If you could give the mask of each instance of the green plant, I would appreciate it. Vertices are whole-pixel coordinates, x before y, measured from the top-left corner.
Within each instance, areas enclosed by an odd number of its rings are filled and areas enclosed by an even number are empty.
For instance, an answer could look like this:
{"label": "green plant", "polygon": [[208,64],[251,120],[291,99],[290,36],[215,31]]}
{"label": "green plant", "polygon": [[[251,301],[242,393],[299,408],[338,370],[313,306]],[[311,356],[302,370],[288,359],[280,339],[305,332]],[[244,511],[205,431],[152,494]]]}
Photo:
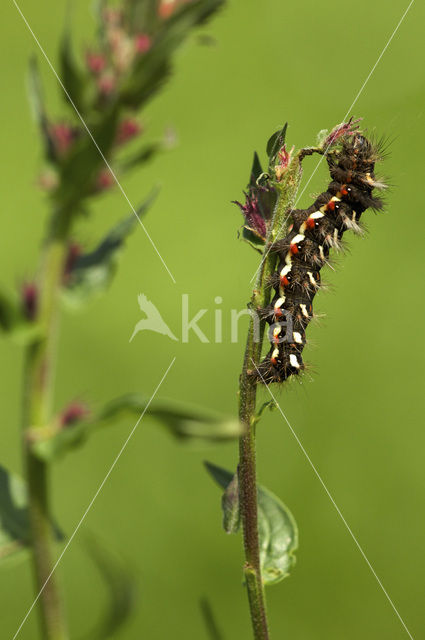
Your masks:
{"label": "green plant", "polygon": [[[114,274],[120,253],[128,237],[153,202],[152,194],[126,218],[117,224],[93,250],[87,251],[74,239],[75,230],[89,212],[91,201],[117,184],[125,196],[120,181],[132,170],[138,169],[169,144],[167,139],[144,143],[142,125],[136,114],[156,95],[171,74],[173,53],[194,27],[205,22],[222,4],[222,0],[200,0],[166,3],[155,0],[125,0],[122,5],[113,7],[104,2],[98,3],[97,39],[93,49],[86,51],[84,67],[74,59],[69,30],[65,31],[60,48],[58,76],[68,112],[66,119],[54,121],[46,108],[37,61],[31,60],[29,77],[30,97],[43,144],[45,164],[38,181],[47,194],[51,211],[46,230],[38,273],[33,281],[24,283],[19,296],[0,291],[0,326],[7,336],[18,341],[25,348],[25,364],[22,425],[25,481],[0,467],[0,559],[26,549],[31,551],[35,573],[35,592],[41,615],[43,637],[50,640],[63,640],[68,637],[62,598],[55,569],[55,540],[60,542],[67,538],[55,523],[51,513],[49,471],[53,461],[84,441],[92,432],[109,424],[123,411],[150,416],[160,421],[178,438],[224,439],[237,436],[242,432],[238,421],[228,421],[199,409],[133,394],[120,397],[98,410],[76,401],[58,411],[53,406],[57,332],[61,304],[80,308],[93,296],[105,292]],[[111,589],[115,605],[109,608],[105,624],[109,634],[127,618],[133,585],[98,549],[92,555]],[[105,637],[105,631],[99,631],[99,637]]]}

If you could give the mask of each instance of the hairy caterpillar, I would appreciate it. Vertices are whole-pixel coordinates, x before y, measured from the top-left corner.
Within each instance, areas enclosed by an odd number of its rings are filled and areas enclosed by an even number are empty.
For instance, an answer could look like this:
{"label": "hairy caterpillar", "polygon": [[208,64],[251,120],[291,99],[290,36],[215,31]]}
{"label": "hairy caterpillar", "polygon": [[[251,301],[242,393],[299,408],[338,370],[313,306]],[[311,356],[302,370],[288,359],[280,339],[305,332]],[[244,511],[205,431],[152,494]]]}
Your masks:
{"label": "hairy caterpillar", "polygon": [[328,261],[330,249],[340,249],[342,236],[346,230],[361,233],[360,216],[368,207],[377,210],[382,209],[382,199],[372,195],[373,189],[384,189],[386,185],[375,178],[374,170],[375,162],[380,159],[379,145],[373,143],[357,131],[341,138],[338,148],[326,154],[331,180],[325,192],[321,193],[312,205],[304,210],[291,211],[292,221],[287,236],[274,244],[271,249],[278,254],[278,267],[271,280],[275,294],[268,308],[258,310],[260,314],[270,325],[269,332],[270,350],[253,374],[263,383],[283,382],[292,375],[298,375],[304,368],[302,353],[306,341],[305,331],[313,315],[312,301],[321,284],[320,270]]}

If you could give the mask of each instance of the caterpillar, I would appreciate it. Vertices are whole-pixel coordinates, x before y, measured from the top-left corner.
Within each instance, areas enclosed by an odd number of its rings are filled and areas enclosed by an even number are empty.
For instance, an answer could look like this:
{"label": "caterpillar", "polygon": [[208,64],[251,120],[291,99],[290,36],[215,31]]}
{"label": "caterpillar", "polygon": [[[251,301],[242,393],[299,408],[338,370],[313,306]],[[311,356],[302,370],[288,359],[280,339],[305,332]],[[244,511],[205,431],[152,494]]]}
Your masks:
{"label": "caterpillar", "polygon": [[321,286],[320,270],[328,263],[331,249],[341,250],[343,233],[348,230],[361,234],[360,216],[366,209],[381,210],[383,205],[382,199],[372,194],[374,189],[382,190],[387,186],[375,177],[374,168],[381,155],[379,146],[368,139],[357,130],[341,138],[339,147],[326,155],[331,180],[326,190],[318,196],[312,205],[305,210],[297,209],[291,211],[291,223],[286,236],[270,247],[278,255],[278,268],[271,278],[271,283],[274,294],[269,306],[258,311],[261,317],[265,318],[270,326],[269,331],[270,350],[253,373],[259,382],[266,384],[283,382],[291,376],[300,374],[305,369],[302,354],[306,342],[305,331],[313,316],[313,298]]}

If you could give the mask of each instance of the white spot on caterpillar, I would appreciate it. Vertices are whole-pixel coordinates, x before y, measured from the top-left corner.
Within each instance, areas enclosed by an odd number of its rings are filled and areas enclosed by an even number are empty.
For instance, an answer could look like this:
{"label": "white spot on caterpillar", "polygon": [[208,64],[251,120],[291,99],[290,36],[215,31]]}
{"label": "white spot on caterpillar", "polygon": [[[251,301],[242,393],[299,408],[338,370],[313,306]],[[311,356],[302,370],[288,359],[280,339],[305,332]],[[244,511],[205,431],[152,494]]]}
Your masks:
{"label": "white spot on caterpillar", "polygon": [[299,369],[300,367],[297,357],[295,354],[290,354],[289,359],[290,359],[290,363],[293,368],[295,368]]}
{"label": "white spot on caterpillar", "polygon": [[307,273],[307,274],[309,278],[310,283],[315,287],[317,287],[317,283],[313,275],[309,270]]}
{"label": "white spot on caterpillar", "polygon": [[309,315],[305,304],[300,304],[300,308],[302,312],[303,315],[307,318],[309,318]]}
{"label": "white spot on caterpillar", "polygon": [[278,359],[279,355],[279,350],[277,347],[273,350],[271,358],[272,361],[276,361]]}
{"label": "white spot on caterpillar", "polygon": [[298,332],[293,332],[293,339],[295,343],[301,344],[303,343],[301,334]]}
{"label": "white spot on caterpillar", "polygon": [[322,260],[325,261],[326,259],[324,253],[323,246],[321,245],[319,245],[319,254]]}
{"label": "white spot on caterpillar", "polygon": [[276,327],[275,327],[273,331],[273,336],[275,337],[279,336],[279,335],[281,331],[281,327],[280,325]]}
{"label": "white spot on caterpillar", "polygon": [[283,305],[285,301],[285,297],[283,296],[279,298],[278,299],[275,303],[274,308],[276,310],[280,309]]}
{"label": "white spot on caterpillar", "polygon": [[311,219],[314,220],[324,217],[324,214],[320,211],[316,211],[314,212],[308,216],[307,220],[300,226],[300,232],[303,233],[306,231],[307,227],[307,221]]}
{"label": "white spot on caterpillar", "polygon": [[281,270],[280,275],[282,277],[283,277],[288,274],[291,270],[291,265],[287,265]]}
{"label": "white spot on caterpillar", "polygon": [[305,239],[305,236],[302,234],[297,234],[293,239],[291,242],[291,245],[295,245],[301,242]]}

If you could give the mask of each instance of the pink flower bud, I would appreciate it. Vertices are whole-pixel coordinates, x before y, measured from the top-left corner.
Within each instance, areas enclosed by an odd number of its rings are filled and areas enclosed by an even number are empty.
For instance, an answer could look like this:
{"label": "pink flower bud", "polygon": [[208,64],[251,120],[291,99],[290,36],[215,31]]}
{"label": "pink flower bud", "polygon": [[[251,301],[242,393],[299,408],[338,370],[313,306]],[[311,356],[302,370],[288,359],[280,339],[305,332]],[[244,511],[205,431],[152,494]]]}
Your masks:
{"label": "pink flower bud", "polygon": [[353,135],[357,131],[359,127],[358,123],[363,119],[359,118],[354,121],[352,116],[348,122],[340,124],[333,128],[331,132],[324,141],[323,146],[325,148],[332,146],[337,140],[343,136],[348,135]]}
{"label": "pink flower bud", "polygon": [[151,47],[152,42],[150,36],[146,34],[141,33],[141,34],[136,35],[134,43],[136,52],[142,54],[147,52]]}
{"label": "pink flower bud", "polygon": [[78,131],[68,123],[62,122],[49,124],[49,134],[58,156],[60,158],[64,157],[70,149],[78,134]]}
{"label": "pink flower bud", "polygon": [[118,128],[116,140],[116,144],[123,144],[127,142],[135,137],[141,132],[141,128],[139,123],[135,119],[131,118],[127,118],[121,122]]}
{"label": "pink flower bud", "polygon": [[60,425],[63,429],[74,425],[86,417],[90,414],[90,412],[87,406],[81,403],[77,402],[71,402],[62,412],[60,416]]}
{"label": "pink flower bud", "polygon": [[98,75],[103,72],[106,67],[106,60],[104,55],[99,53],[89,51],[86,54],[86,63],[88,68],[94,75]]}
{"label": "pink flower bud", "polygon": [[280,181],[283,175],[286,171],[290,163],[294,149],[294,145],[288,153],[285,143],[278,153],[278,163],[275,167],[276,180]]}
{"label": "pink flower bud", "polygon": [[101,170],[97,177],[95,187],[95,191],[101,192],[106,190],[112,187],[115,182],[114,178],[109,169],[105,169]]}
{"label": "pink flower bud", "polygon": [[38,288],[35,282],[27,282],[22,285],[21,292],[21,297],[22,307],[24,314],[27,319],[31,321],[35,319],[37,313],[38,303]]}

